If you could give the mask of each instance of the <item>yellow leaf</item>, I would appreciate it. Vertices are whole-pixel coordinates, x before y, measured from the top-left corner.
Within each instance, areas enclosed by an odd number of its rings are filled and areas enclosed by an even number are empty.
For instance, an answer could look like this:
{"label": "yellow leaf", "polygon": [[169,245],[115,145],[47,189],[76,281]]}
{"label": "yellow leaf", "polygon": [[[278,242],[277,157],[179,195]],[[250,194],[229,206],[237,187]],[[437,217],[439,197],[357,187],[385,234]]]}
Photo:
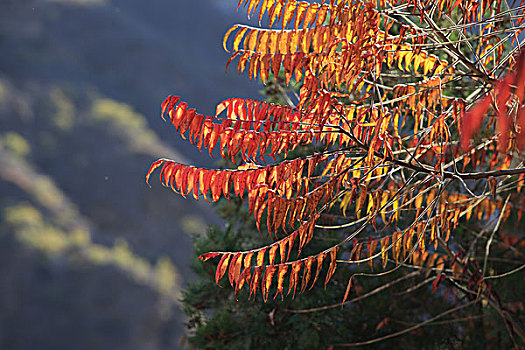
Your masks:
{"label": "yellow leaf", "polygon": [[248,14],[248,18],[249,20],[251,16],[253,11],[256,9],[258,4],[259,4],[260,0],[254,0],[250,1],[247,12]]}
{"label": "yellow leaf", "polygon": [[233,52],[238,51],[239,47],[239,45],[244,36],[244,35],[248,29],[247,27],[243,27],[242,29],[238,31],[235,37],[233,45]]}
{"label": "yellow leaf", "polygon": [[346,216],[346,210],[347,210],[349,205],[351,205],[352,194],[349,190],[343,197],[343,200],[341,201],[340,208],[342,209],[343,215],[344,216]]}
{"label": "yellow leaf", "polygon": [[388,253],[390,236],[387,236],[381,239],[381,250],[382,262],[383,269],[385,269],[388,261]]}
{"label": "yellow leaf", "polygon": [[373,202],[373,197],[371,193],[370,192],[369,197],[368,204],[366,213],[367,215],[371,215],[372,214]]}
{"label": "yellow leaf", "polygon": [[226,44],[227,40],[230,34],[240,26],[237,25],[235,25],[229,29],[224,36],[223,41],[223,47],[226,52],[231,52],[227,49]]}
{"label": "yellow leaf", "polygon": [[389,193],[386,191],[384,191],[382,195],[380,206],[382,208],[381,215],[384,222],[386,223],[386,204],[388,201],[388,197]]}
{"label": "yellow leaf", "polygon": [[295,12],[297,6],[297,2],[293,1],[288,1],[284,10],[283,18],[282,22],[282,26],[283,30],[287,25],[290,20],[293,16]]}
{"label": "yellow leaf", "polygon": [[[254,30],[252,30],[248,40],[248,50],[251,51],[255,51],[256,47],[257,39],[258,35],[258,31]],[[246,40],[245,41],[246,43]]]}
{"label": "yellow leaf", "polygon": [[270,29],[276,21],[278,21],[279,18],[281,13],[282,7],[282,2],[278,0],[277,0],[276,4],[273,6],[275,6],[272,10],[270,17],[269,25]]}
{"label": "yellow leaf", "polygon": [[400,210],[398,210],[399,204],[399,203],[398,199],[395,199],[393,203],[393,209],[394,213],[393,216],[396,221],[399,220],[399,214]]}

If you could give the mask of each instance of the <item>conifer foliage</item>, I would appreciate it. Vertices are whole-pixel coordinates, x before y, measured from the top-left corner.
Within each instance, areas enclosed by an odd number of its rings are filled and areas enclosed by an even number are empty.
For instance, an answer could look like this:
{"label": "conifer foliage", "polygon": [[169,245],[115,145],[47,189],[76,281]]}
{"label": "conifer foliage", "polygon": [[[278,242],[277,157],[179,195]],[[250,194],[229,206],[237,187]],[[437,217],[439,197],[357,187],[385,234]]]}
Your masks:
{"label": "conifer foliage", "polygon": [[[356,277],[385,275],[402,267],[434,274],[431,291],[436,293],[443,284],[470,300],[480,301],[497,311],[507,325],[511,339],[525,339],[519,324],[491,283],[495,280],[523,272],[525,246],[519,225],[525,201],[521,191],[524,179],[525,117],[525,51],[520,51],[525,7],[505,0],[394,0],[388,1],[332,0],[320,3],[289,0],[240,0],[237,5],[268,28],[235,25],[225,33],[223,45],[232,54],[226,66],[236,64],[236,71],[264,84],[279,80],[300,87],[295,102],[284,92],[287,105],[233,97],[219,103],[214,116],[199,114],[178,96],[168,96],[161,105],[161,117],[170,122],[181,136],[200,149],[240,164],[232,169],[206,169],[161,158],[152,164],[146,176],[147,182],[153,172],[160,168],[160,183],[181,195],[212,202],[233,197],[244,198],[260,232],[266,234],[272,243],[244,251],[206,253],[199,258],[218,261],[215,278],[218,285],[226,277],[237,295],[244,287],[252,298],[293,298],[320,283],[327,285],[338,267],[348,268],[348,286],[341,302],[346,301]],[[329,248],[303,257],[303,248],[329,231],[339,237]],[[491,267],[492,256],[520,263],[497,271]],[[370,266],[370,273],[356,273],[351,267],[365,263]],[[473,221],[482,222],[477,232],[464,233]],[[296,155],[301,146],[313,150],[309,155]]]}

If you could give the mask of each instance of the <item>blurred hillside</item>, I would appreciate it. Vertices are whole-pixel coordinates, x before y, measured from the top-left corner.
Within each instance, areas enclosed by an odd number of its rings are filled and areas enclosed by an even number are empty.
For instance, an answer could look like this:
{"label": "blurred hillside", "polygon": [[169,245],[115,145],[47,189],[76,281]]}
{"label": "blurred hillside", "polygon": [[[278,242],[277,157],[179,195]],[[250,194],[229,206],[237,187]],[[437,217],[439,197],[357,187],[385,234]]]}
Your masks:
{"label": "blurred hillside", "polygon": [[176,349],[182,332],[182,317],[177,304],[181,286],[191,276],[189,268],[192,244],[188,234],[203,232],[206,224],[216,220],[209,205],[174,195],[154,181],[150,189],[144,182],[144,175],[151,162],[160,157],[168,157],[182,162],[210,166],[209,158],[173,134],[173,130],[159,118],[159,103],[167,94],[176,93],[204,113],[211,113],[217,101],[230,96],[256,96],[256,88],[243,77],[223,73],[227,54],[221,51],[221,38],[227,27],[243,17],[229,17],[237,2],[213,0],[186,1],[172,0],[47,0],[3,0],[0,4],[0,349]]}

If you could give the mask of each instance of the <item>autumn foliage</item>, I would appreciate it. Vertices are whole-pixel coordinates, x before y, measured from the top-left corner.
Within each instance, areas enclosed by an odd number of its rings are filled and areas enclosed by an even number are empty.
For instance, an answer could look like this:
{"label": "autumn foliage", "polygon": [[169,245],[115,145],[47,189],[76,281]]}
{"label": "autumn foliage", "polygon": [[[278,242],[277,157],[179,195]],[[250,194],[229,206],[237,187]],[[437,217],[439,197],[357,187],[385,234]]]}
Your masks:
{"label": "autumn foliage", "polygon": [[[177,96],[168,96],[161,105],[161,117],[170,122],[181,136],[211,156],[217,154],[239,166],[229,169],[205,169],[161,158],[150,166],[146,179],[159,167],[161,183],[182,195],[213,202],[234,196],[246,200],[259,230],[273,240],[268,245],[240,252],[211,252],[201,256],[202,261],[217,258],[216,283],[226,276],[236,294],[245,287],[254,299],[260,291],[263,300],[306,292],[320,280],[325,286],[339,267],[348,266],[348,287],[341,301],[344,305],[357,275],[351,266],[369,264],[371,277],[408,266],[435,275],[431,291],[436,292],[445,279],[470,299],[482,300],[496,310],[509,326],[510,337],[525,335],[492,286],[490,280],[506,271],[489,271],[487,261],[492,251],[523,261],[524,246],[523,232],[501,227],[510,217],[515,224],[521,219],[525,198],[521,192],[525,171],[522,152],[525,147],[525,51],[520,51],[520,34],[524,27],[524,6],[508,7],[507,2],[483,0],[331,1],[321,4],[290,0],[241,0],[238,5],[269,28],[235,25],[224,35],[224,48],[233,52],[226,66],[236,64],[237,72],[266,83],[296,84],[300,87],[296,102],[285,105],[234,97],[219,103],[214,116],[200,114]],[[483,250],[463,242],[458,230],[473,220],[484,222]],[[336,232],[339,238],[332,246],[313,255],[302,256],[303,248],[329,230]],[[297,156],[299,149],[309,149],[311,154]]]}

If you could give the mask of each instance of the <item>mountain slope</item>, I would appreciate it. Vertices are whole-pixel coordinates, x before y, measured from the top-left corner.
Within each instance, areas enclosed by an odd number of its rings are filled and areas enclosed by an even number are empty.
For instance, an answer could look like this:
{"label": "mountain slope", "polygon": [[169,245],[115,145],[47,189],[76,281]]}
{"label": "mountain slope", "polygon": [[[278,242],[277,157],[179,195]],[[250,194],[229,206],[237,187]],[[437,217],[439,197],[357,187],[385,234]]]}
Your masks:
{"label": "mountain slope", "polygon": [[218,100],[231,96],[254,96],[257,90],[243,77],[224,73],[225,54],[219,44],[222,33],[238,18],[222,15],[224,1],[166,1],[29,0],[19,1],[5,0],[0,5],[0,196],[0,316],[0,348],[19,349],[33,348],[64,349],[74,348],[173,349],[184,329],[177,304],[179,289],[191,275],[189,267],[192,243],[188,235],[203,232],[206,224],[217,221],[209,204],[179,198],[155,182],[150,189],[144,182],[145,171],[156,158],[167,157],[188,163],[210,166],[208,157],[180,139],[159,117],[159,103],[167,94],[177,93],[204,113],[211,113]]}

